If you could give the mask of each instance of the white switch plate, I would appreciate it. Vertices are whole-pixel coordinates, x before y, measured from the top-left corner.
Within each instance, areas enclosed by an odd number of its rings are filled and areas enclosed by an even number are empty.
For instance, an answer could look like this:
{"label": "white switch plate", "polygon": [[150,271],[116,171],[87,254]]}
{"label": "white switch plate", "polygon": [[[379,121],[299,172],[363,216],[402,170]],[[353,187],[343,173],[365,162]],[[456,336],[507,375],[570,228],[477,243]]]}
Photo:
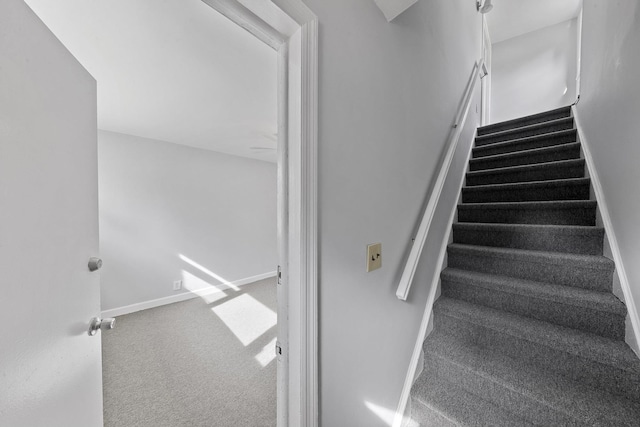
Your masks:
{"label": "white switch plate", "polygon": [[182,288],[182,280],[178,280],[173,282],[173,289],[174,291],[181,290]]}
{"label": "white switch plate", "polygon": [[381,268],[382,264],[382,256],[381,243],[374,243],[376,244],[371,244],[367,246],[367,266],[366,271],[370,272],[375,270]]}

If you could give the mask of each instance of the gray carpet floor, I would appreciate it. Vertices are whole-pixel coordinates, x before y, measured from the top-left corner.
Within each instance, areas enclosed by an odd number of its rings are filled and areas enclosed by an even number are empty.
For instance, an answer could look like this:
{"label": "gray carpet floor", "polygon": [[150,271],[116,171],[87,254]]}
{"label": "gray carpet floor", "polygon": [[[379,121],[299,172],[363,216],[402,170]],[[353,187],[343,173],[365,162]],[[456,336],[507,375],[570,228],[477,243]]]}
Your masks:
{"label": "gray carpet floor", "polygon": [[229,289],[221,293],[117,317],[117,327],[103,336],[104,425],[108,427],[253,426],[276,426],[276,364],[274,347],[276,335],[276,287],[274,278],[243,286],[237,291]]}

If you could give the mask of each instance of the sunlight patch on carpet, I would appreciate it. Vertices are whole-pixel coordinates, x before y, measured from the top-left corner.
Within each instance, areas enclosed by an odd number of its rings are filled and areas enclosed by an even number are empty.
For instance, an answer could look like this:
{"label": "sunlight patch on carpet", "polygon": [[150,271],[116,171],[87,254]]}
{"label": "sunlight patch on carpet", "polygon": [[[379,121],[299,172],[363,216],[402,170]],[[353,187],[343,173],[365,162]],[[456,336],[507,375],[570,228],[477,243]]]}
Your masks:
{"label": "sunlight patch on carpet", "polygon": [[277,316],[275,312],[248,294],[243,294],[211,309],[240,341],[245,347],[277,324]]}

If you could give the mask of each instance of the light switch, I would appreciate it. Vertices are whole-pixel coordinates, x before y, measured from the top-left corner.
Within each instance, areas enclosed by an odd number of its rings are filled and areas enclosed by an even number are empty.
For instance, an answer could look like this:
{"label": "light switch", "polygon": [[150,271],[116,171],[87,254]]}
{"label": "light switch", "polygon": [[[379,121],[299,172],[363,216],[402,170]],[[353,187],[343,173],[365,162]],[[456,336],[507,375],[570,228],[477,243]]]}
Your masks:
{"label": "light switch", "polygon": [[371,244],[367,246],[367,266],[366,271],[370,272],[375,270],[381,268],[382,264],[382,260],[381,243],[374,243],[376,244]]}

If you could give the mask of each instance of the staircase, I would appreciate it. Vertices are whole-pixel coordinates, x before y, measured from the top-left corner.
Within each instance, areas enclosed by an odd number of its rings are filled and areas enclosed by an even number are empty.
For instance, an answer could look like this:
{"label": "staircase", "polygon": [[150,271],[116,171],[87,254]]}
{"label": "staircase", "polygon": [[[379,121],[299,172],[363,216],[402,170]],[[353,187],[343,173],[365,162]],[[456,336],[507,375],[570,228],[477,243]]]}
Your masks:
{"label": "staircase", "polygon": [[603,255],[604,230],[596,225],[596,202],[590,199],[590,179],[585,177],[585,165],[570,109],[566,107],[532,116],[479,128],[458,211],[458,222],[453,225],[453,242],[448,248],[448,266],[441,274],[441,295],[434,305],[434,330],[424,343],[424,370],[411,390],[411,418],[422,426],[640,426],[640,360],[624,342],[626,307],[612,292],[614,263]]}

